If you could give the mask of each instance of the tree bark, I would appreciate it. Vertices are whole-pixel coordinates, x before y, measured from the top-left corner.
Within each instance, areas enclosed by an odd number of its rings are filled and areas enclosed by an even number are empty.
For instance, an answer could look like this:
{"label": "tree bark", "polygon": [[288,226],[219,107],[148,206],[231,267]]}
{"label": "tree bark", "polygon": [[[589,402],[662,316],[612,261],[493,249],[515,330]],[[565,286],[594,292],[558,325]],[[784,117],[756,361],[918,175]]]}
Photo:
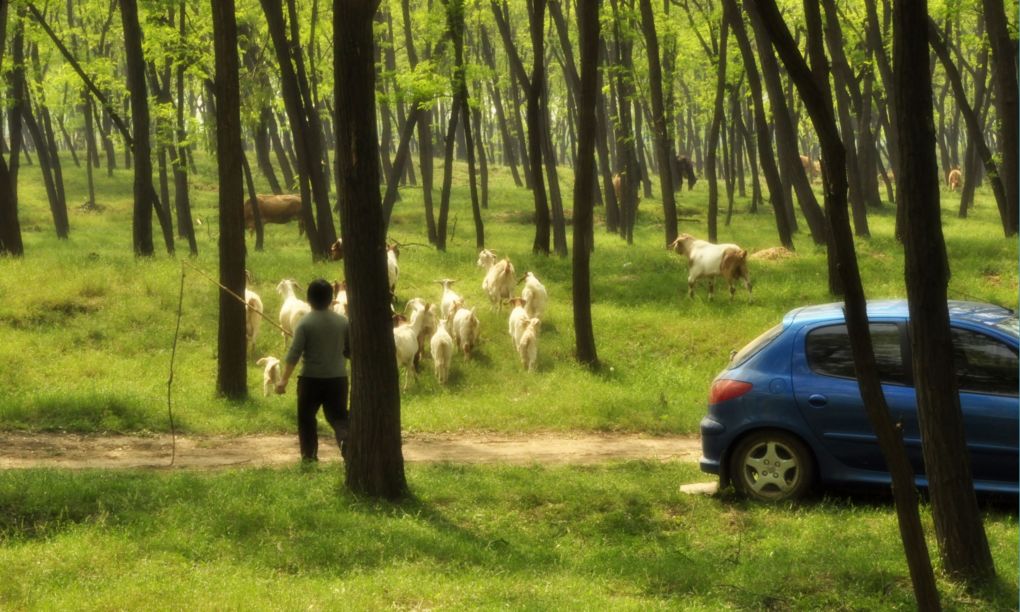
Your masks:
{"label": "tree bark", "polygon": [[840,273],[845,291],[845,317],[862,398],[890,473],[900,532],[919,610],[940,610],[939,599],[918,509],[918,499],[911,466],[905,452],[901,435],[892,423],[881,387],[869,330],[865,298],[848,218],[847,183],[843,148],[829,91],[828,69],[823,47],[819,6],[809,0],[804,3],[808,32],[808,52],[813,66],[809,70],[773,0],[761,0],[754,6],[761,14],[777,52],[800,93],[822,145],[822,153],[827,165],[824,175],[827,212],[833,244],[838,255]]}
{"label": "tree bark", "polygon": [[940,178],[935,155],[932,82],[928,68],[929,29],[936,49],[946,50],[933,40],[939,33],[927,16],[927,1],[894,2],[894,66],[899,77],[893,90],[893,101],[897,108],[901,168],[896,177],[901,206],[905,208],[905,274],[910,316],[910,336],[918,416],[926,476],[928,480],[934,526],[944,571],[974,588],[996,575],[974,489],[957,383],[947,301],[949,266],[941,224],[939,189]]}
{"label": "tree bark", "polygon": [[576,354],[577,361],[590,368],[597,368],[598,361],[591,314],[590,254],[593,247],[593,191],[595,187],[595,153],[596,119],[595,112],[598,90],[599,1],[580,2],[577,9],[581,70],[577,112],[578,146],[576,172],[574,186],[574,210],[572,276],[572,296]]}
{"label": "tree bark", "polygon": [[[121,11],[125,43],[125,53],[134,137],[133,149],[134,157],[134,200],[133,242],[136,256],[153,256],[152,213],[154,209],[163,231],[167,252],[172,255],[174,251],[173,230],[163,212],[152,182],[151,150],[149,133],[150,123],[145,76],[145,67],[136,0],[119,0]],[[130,137],[125,134],[125,139],[131,143]]]}
{"label": "tree bark", "polygon": [[[649,64],[649,82],[651,91],[652,119],[654,134],[664,218],[665,245],[671,245],[678,235],[677,213],[672,173],[673,155],[668,134],[663,96],[663,85],[658,40],[655,28],[655,23],[650,0],[639,0],[642,19],[642,30],[644,35]],[[721,101],[717,100],[717,110],[721,113]],[[714,230],[715,218],[710,218],[710,225]],[[725,76],[725,67],[721,67],[720,72]]]}
{"label": "tree bark", "polygon": [[533,0],[530,18],[530,29],[534,59],[530,82],[525,80],[528,86],[527,107],[528,142],[535,207],[535,218],[536,230],[533,245],[533,253],[548,255],[550,251],[550,213],[543,176],[543,124],[542,120],[543,114],[542,101],[545,84],[544,50],[545,0]]}
{"label": "tree bark", "polygon": [[398,500],[408,494],[401,448],[400,401],[385,259],[385,230],[379,193],[378,142],[375,117],[375,71],[373,63],[373,16],[379,0],[334,0],[334,54],[336,117],[336,156],[341,212],[341,232],[345,250],[344,267],[350,295],[351,373],[351,406],[350,431],[345,458],[346,486],[355,493]]}
{"label": "tree bark", "polygon": [[754,106],[755,129],[757,140],[759,161],[766,178],[770,201],[775,217],[780,243],[788,249],[794,250],[784,199],[784,192],[773,154],[770,135],[764,109],[761,83],[748,36],[736,0],[724,0],[725,17],[736,37],[743,61]]}
{"label": "tree bark", "polygon": [[707,228],[709,242],[718,242],[718,207],[717,154],[721,126],[723,119],[723,108],[725,92],[729,29],[725,24],[720,28],[719,45],[715,59],[717,63],[715,96],[713,108],[713,113],[708,136],[706,163],[706,178],[709,190]]}
{"label": "tree bark", "polygon": [[[240,90],[238,78],[237,29],[233,0],[211,0],[213,22],[216,71],[216,116],[217,160],[219,184],[219,253],[220,283],[236,295],[243,295],[245,288],[245,260],[244,243],[242,151],[240,112]],[[245,328],[245,305],[224,290],[219,291],[219,314],[217,392],[236,401],[248,397]]]}
{"label": "tree bark", "polygon": [[1017,76],[1016,47],[1010,36],[1003,0],[983,0],[984,15],[991,51],[993,80],[999,120],[997,133],[1000,144],[1002,159],[999,169],[1008,205],[1003,225],[1006,236],[1015,236],[1018,231],[1018,208],[1020,204],[1020,152],[1017,147],[1020,136],[1020,105]]}

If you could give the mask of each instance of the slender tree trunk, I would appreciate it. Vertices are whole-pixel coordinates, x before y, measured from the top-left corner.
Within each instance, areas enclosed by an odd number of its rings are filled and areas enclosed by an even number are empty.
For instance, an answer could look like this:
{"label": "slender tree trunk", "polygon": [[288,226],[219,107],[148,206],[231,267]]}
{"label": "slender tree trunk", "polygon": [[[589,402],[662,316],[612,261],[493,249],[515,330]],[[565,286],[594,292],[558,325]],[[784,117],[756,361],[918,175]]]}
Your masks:
{"label": "slender tree trunk", "polygon": [[578,155],[574,187],[574,214],[572,268],[572,296],[576,354],[577,361],[591,368],[598,367],[598,361],[591,314],[590,254],[593,247],[593,192],[595,185],[595,170],[596,104],[598,92],[599,1],[579,3],[577,10],[581,68],[577,113],[578,127]]}
{"label": "slender tree trunk", "polygon": [[334,0],[334,52],[336,119],[336,153],[341,225],[345,250],[344,267],[350,293],[351,395],[350,437],[345,457],[346,486],[354,493],[396,500],[408,494],[401,449],[400,398],[389,306],[390,299],[385,264],[385,230],[378,187],[378,141],[375,118],[375,71],[373,63],[373,16],[378,0]]}
{"label": "slender tree trunk", "polygon": [[[0,154],[0,255],[23,256],[24,248],[18,215],[18,205],[15,188],[16,182],[16,175],[12,174],[6,161]],[[9,4],[3,1],[0,5],[0,67],[6,47]],[[11,134],[12,142],[15,134]]]}
{"label": "slender tree trunk", "polygon": [[[187,239],[191,256],[198,256],[198,250],[191,210],[187,161],[188,153],[185,144],[188,138],[185,121],[185,64],[179,60],[176,67],[176,147],[172,149],[172,163],[174,179],[175,204],[178,221],[178,233]],[[178,18],[178,43],[183,45],[186,34],[186,0],[180,0]]]}
{"label": "slender tree trunk", "polygon": [[152,182],[151,150],[149,133],[150,123],[145,77],[145,69],[140,28],[136,0],[119,0],[121,9],[125,44],[125,52],[134,139],[134,210],[133,237],[135,254],[141,256],[150,256],[154,254],[152,234],[152,213],[155,209],[163,231],[167,252],[172,255],[174,251],[173,232],[168,220],[164,215]]}
{"label": "slender tree trunk", "polygon": [[527,115],[529,156],[535,205],[535,216],[536,230],[533,245],[533,253],[548,255],[550,251],[550,212],[547,199],[542,167],[543,117],[542,101],[545,82],[544,52],[545,0],[533,0],[530,19],[531,27],[532,52],[534,56],[533,66],[528,89]]}
{"label": "slender tree trunk", "polygon": [[292,192],[295,188],[296,182],[290,157],[280,137],[278,126],[274,113],[267,107],[262,110],[262,117],[267,127],[272,148],[283,176],[285,192]]}
{"label": "slender tree trunk", "polygon": [[[662,72],[660,63],[658,39],[650,0],[639,0],[642,19],[642,28],[648,53],[649,69],[649,81],[651,92],[652,118],[660,182],[660,187],[663,204],[665,241],[667,246],[675,240],[678,234],[676,203],[672,172],[673,155],[668,134],[663,96]],[[715,225],[715,218],[711,217],[709,223],[713,230]],[[717,111],[721,112],[721,101],[717,101]],[[724,75],[726,70],[723,66],[719,71]]]}
{"label": "slender tree trunk", "polygon": [[844,155],[829,90],[828,66],[824,54],[818,4],[805,2],[805,10],[808,27],[808,52],[813,66],[809,70],[773,0],[759,0],[754,9],[760,11],[773,43],[804,102],[822,144],[822,154],[828,165],[824,174],[827,213],[845,293],[845,317],[862,398],[890,473],[900,530],[918,608],[925,611],[940,609],[939,599],[918,509],[918,500],[911,467],[904,448],[901,435],[892,422],[882,391],[869,330],[865,299],[848,218],[847,185]]}
{"label": "slender tree trunk", "polygon": [[[233,0],[211,0],[213,21],[216,71],[216,116],[217,158],[219,185],[219,243],[220,283],[236,295],[243,295],[245,288],[245,259],[244,244],[242,150],[240,111],[239,61],[237,54],[237,30]],[[246,398],[248,394],[245,331],[245,305],[222,289],[219,294],[219,315],[217,392],[234,400]]]}
{"label": "slender tree trunk", "polygon": [[720,130],[723,118],[723,108],[726,80],[726,69],[728,46],[728,36],[729,28],[725,26],[721,28],[719,47],[716,59],[717,64],[715,97],[713,109],[713,114],[708,137],[708,146],[706,160],[706,178],[708,182],[709,192],[707,226],[709,242],[718,242],[718,207],[717,152]]}
{"label": "slender tree trunk", "polygon": [[984,15],[991,51],[993,80],[999,120],[997,133],[1002,159],[999,169],[1008,205],[1003,225],[1006,236],[1015,236],[1018,231],[1018,208],[1020,204],[1020,154],[1017,147],[1020,136],[1020,95],[1018,89],[1016,51],[1016,43],[1011,39],[1003,0],[983,0]]}
{"label": "slender tree trunk", "polygon": [[739,45],[754,105],[754,114],[758,148],[758,158],[765,175],[769,191],[770,202],[775,216],[780,243],[788,249],[793,250],[794,246],[783,199],[784,193],[778,170],[773,155],[771,139],[765,114],[761,84],[750,43],[736,0],[723,0],[726,14]]}

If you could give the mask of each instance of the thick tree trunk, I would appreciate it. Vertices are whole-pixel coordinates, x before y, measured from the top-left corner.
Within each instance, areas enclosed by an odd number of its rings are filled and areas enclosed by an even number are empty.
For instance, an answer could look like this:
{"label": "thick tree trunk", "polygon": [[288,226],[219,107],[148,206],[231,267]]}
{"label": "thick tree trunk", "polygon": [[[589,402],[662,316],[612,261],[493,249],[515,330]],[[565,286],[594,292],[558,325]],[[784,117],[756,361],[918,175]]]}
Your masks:
{"label": "thick tree trunk", "polygon": [[905,214],[905,272],[910,314],[910,334],[919,423],[934,525],[945,572],[974,588],[996,575],[974,489],[954,366],[947,300],[949,266],[941,224],[938,170],[934,153],[934,132],[928,34],[933,22],[928,21],[926,0],[909,2],[898,0],[894,4],[894,64],[898,77],[893,90],[893,101],[897,109],[901,167],[895,178]]}
{"label": "thick tree trunk", "polygon": [[[24,248],[18,215],[18,204],[16,194],[16,175],[12,174],[6,161],[0,156],[0,255],[23,256]],[[6,47],[6,38],[9,7],[9,3],[3,2],[0,6],[0,66]]]}
{"label": "thick tree trunk", "polygon": [[535,220],[536,228],[533,249],[533,253],[548,255],[550,251],[550,213],[543,176],[543,133],[544,125],[542,119],[544,114],[542,103],[545,81],[544,50],[545,0],[534,0],[531,7],[530,24],[532,51],[534,58],[531,76],[528,83],[527,112],[529,159],[531,166],[532,183],[535,205]]}
{"label": "thick tree trunk", "polygon": [[805,10],[808,27],[808,50],[813,67],[809,70],[773,0],[761,0],[755,6],[761,13],[774,45],[790,76],[798,88],[822,144],[822,154],[828,165],[824,175],[827,211],[834,250],[838,252],[839,270],[845,290],[845,307],[846,323],[862,398],[892,478],[892,486],[901,535],[919,610],[940,610],[937,590],[918,509],[918,499],[911,467],[904,448],[901,435],[892,423],[882,390],[869,331],[866,304],[849,223],[844,153],[829,92],[828,66],[824,54],[818,4],[805,2]]}
{"label": "thick tree trunk", "polygon": [[599,2],[581,2],[577,9],[581,70],[577,112],[578,128],[578,155],[574,187],[574,214],[572,268],[572,296],[576,354],[577,361],[593,369],[598,366],[598,361],[591,314],[590,254],[593,247],[593,192],[595,185],[595,151],[596,123],[595,108],[598,95],[598,78]]}
{"label": "thick tree trunk", "polygon": [[351,395],[350,435],[345,457],[346,486],[354,493],[396,500],[408,494],[401,448],[400,399],[389,304],[390,297],[385,264],[385,231],[379,194],[378,149],[375,116],[375,72],[373,64],[373,16],[378,0],[334,0],[334,48],[337,174],[340,179],[341,232],[345,250],[344,267],[350,295]]}
{"label": "thick tree trunk", "polygon": [[[217,158],[219,185],[219,251],[220,283],[236,295],[243,295],[245,288],[245,259],[244,244],[242,151],[237,46],[237,31],[233,0],[211,0],[213,22],[216,71],[216,116]],[[244,399],[248,396],[245,330],[245,305],[224,290],[219,292],[219,311],[217,392],[232,399]]]}

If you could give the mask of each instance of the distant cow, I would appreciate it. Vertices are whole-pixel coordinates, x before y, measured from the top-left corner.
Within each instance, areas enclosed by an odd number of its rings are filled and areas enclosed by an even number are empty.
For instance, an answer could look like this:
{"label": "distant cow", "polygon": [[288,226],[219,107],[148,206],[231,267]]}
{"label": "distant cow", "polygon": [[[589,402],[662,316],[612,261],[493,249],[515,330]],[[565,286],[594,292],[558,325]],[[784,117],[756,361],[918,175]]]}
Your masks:
{"label": "distant cow", "polygon": [[947,179],[947,183],[950,190],[951,191],[955,192],[957,188],[962,187],[962,172],[957,168],[953,168],[948,172]]}
{"label": "distant cow", "polygon": [[[304,235],[304,224],[301,216],[302,204],[300,195],[256,195],[262,224],[270,223],[285,224],[294,219],[298,219],[299,235]],[[248,199],[244,204],[244,214],[245,226],[250,232],[254,232],[255,228],[252,200]]]}
{"label": "distant cow", "polygon": [[684,179],[687,179],[688,190],[692,190],[697,180],[694,170],[694,166],[690,159],[686,156],[678,155],[673,160],[674,189],[682,191]]}

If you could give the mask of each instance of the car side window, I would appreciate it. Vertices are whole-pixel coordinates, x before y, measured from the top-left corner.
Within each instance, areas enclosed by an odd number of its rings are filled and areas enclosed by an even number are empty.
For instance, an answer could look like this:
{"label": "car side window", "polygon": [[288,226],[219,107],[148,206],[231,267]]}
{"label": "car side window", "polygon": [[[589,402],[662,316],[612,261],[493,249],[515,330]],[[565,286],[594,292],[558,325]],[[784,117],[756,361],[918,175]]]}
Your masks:
{"label": "car side window", "polygon": [[[842,324],[822,327],[808,332],[805,349],[808,364],[812,371],[824,375],[848,378],[856,378],[853,357],[846,326]],[[900,328],[894,323],[874,323],[869,326],[878,370],[881,383],[908,384],[907,372],[902,359],[902,346]]]}
{"label": "car side window", "polygon": [[954,349],[954,363],[960,391],[1013,395],[1018,395],[1018,356],[1015,350],[1001,342],[984,334],[959,328],[952,328],[952,338]]}

